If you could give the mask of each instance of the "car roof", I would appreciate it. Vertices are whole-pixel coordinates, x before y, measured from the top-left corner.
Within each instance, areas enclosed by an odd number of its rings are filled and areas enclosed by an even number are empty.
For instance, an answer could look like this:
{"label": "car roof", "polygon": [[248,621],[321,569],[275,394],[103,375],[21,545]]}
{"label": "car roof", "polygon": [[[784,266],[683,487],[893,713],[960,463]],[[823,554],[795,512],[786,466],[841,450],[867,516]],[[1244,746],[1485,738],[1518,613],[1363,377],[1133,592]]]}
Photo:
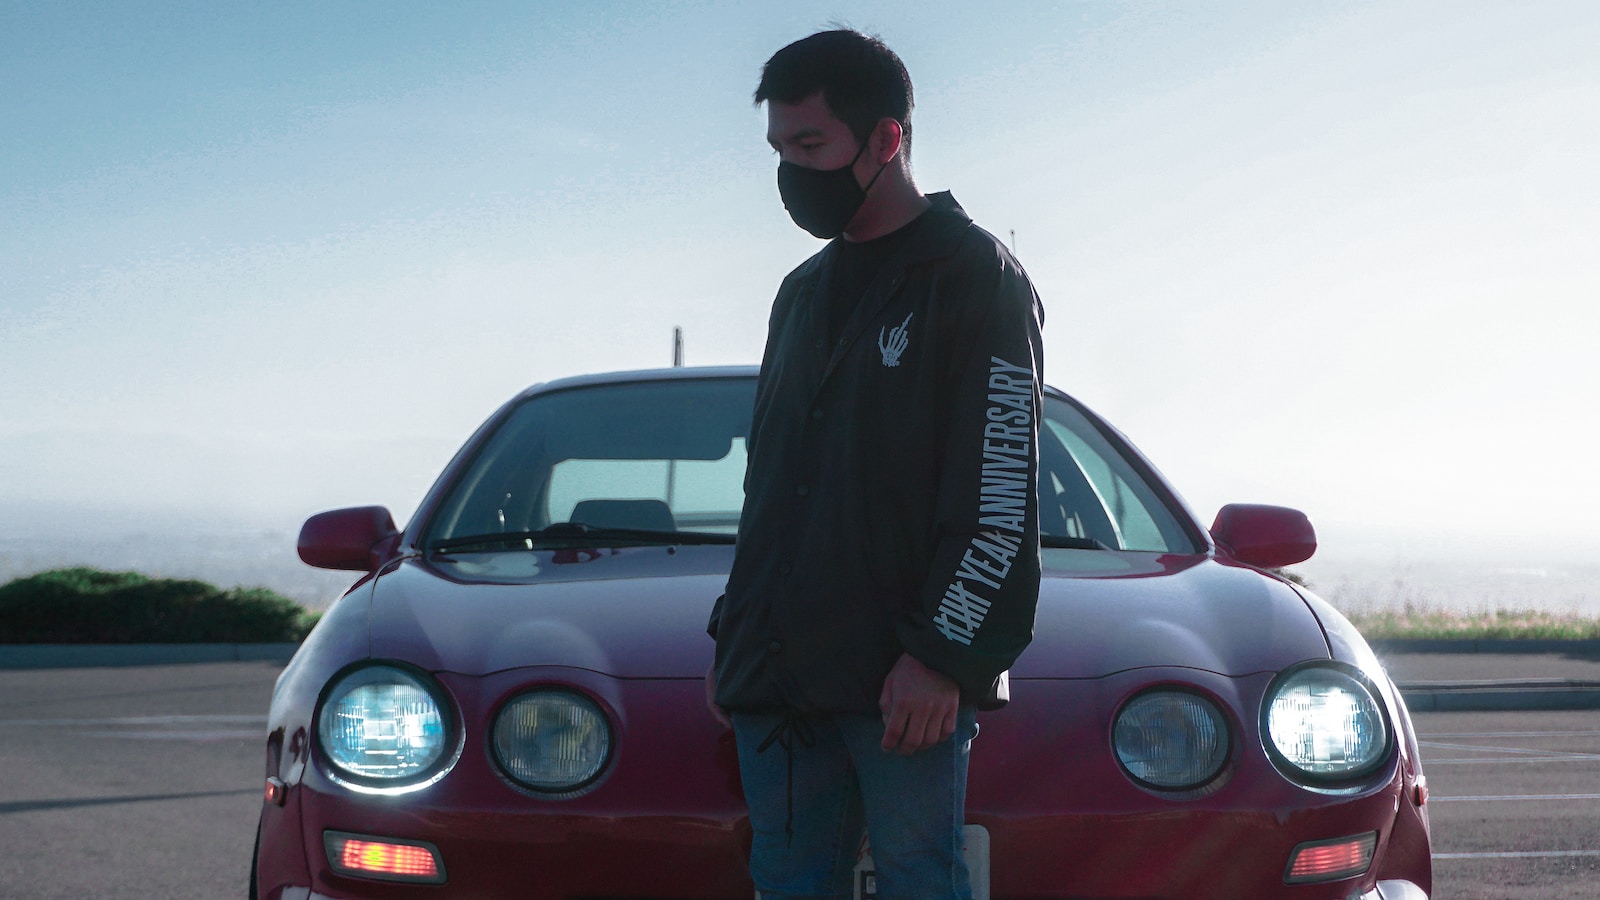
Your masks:
{"label": "car roof", "polygon": [[624,383],[713,378],[755,378],[759,372],[759,367],[755,365],[733,366],[677,367],[619,371],[570,376],[534,384],[520,393],[516,399],[572,388]]}
{"label": "car roof", "polygon": [[[570,376],[534,384],[520,392],[514,400],[518,400],[537,395],[573,388],[639,382],[717,378],[755,378],[759,373],[759,365],[728,365],[726,366],[676,367],[617,371]],[[1066,397],[1065,392],[1046,384],[1041,386],[1045,393]]]}

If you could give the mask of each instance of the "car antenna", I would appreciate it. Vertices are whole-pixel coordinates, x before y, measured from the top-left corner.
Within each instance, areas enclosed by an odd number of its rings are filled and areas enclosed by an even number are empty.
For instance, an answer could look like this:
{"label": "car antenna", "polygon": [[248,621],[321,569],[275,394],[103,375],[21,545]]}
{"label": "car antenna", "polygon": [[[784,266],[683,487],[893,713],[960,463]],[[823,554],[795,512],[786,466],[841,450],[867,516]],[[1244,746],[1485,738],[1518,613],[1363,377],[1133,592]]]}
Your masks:
{"label": "car antenna", "polygon": [[[674,325],[673,334],[673,349],[672,364],[674,368],[683,366],[683,345],[682,328]],[[669,508],[673,506],[676,480],[675,469],[676,459],[667,459],[666,500]]]}

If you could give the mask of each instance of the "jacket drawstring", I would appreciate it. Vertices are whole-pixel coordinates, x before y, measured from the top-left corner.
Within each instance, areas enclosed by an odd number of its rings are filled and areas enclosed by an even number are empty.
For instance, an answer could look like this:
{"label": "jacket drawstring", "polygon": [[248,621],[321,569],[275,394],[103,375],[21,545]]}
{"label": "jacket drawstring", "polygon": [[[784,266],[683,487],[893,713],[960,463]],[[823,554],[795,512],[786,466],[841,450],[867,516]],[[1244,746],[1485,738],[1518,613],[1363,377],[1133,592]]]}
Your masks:
{"label": "jacket drawstring", "polygon": [[787,768],[786,789],[786,809],[785,832],[788,844],[792,847],[793,831],[792,827],[794,790],[793,781],[794,759],[794,743],[796,739],[806,747],[815,747],[815,735],[804,714],[792,709],[786,709],[778,723],[758,746],[757,753],[763,753],[775,743],[785,751]]}

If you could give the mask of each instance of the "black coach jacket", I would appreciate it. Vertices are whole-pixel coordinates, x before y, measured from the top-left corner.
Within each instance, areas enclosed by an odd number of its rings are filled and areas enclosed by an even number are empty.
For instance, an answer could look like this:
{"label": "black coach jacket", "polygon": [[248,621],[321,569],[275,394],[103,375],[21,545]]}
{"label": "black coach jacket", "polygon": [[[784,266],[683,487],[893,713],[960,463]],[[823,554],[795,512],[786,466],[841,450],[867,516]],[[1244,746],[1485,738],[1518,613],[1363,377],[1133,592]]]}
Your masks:
{"label": "black coach jacket", "polygon": [[965,703],[983,702],[1031,639],[1040,577],[1037,523],[1037,415],[1041,405],[1042,307],[1026,274],[1000,241],[976,226],[948,193],[936,195],[917,234],[877,274],[834,345],[826,343],[823,300],[836,243],[825,248],[786,277],[773,306],[752,421],[745,500],[734,562],[707,629],[716,640],[716,701],[726,709],[877,712],[883,681],[903,651],[958,682]]}

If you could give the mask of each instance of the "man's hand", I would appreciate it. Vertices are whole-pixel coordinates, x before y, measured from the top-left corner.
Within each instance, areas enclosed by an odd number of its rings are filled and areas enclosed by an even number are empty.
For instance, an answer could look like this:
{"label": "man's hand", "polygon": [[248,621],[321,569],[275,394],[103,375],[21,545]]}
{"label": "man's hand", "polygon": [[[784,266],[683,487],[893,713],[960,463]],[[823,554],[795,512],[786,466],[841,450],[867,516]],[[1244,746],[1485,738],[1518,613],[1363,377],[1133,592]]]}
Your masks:
{"label": "man's hand", "polygon": [[708,670],[705,679],[705,697],[707,706],[714,718],[723,726],[729,729],[733,728],[731,720],[726,711],[716,704],[714,697],[716,688],[715,677],[715,669],[714,664]]}
{"label": "man's hand", "polygon": [[886,728],[881,746],[884,750],[909,755],[946,739],[954,732],[960,696],[959,687],[952,679],[926,666],[912,656],[903,653],[887,677],[880,695],[879,706],[884,716]]}

